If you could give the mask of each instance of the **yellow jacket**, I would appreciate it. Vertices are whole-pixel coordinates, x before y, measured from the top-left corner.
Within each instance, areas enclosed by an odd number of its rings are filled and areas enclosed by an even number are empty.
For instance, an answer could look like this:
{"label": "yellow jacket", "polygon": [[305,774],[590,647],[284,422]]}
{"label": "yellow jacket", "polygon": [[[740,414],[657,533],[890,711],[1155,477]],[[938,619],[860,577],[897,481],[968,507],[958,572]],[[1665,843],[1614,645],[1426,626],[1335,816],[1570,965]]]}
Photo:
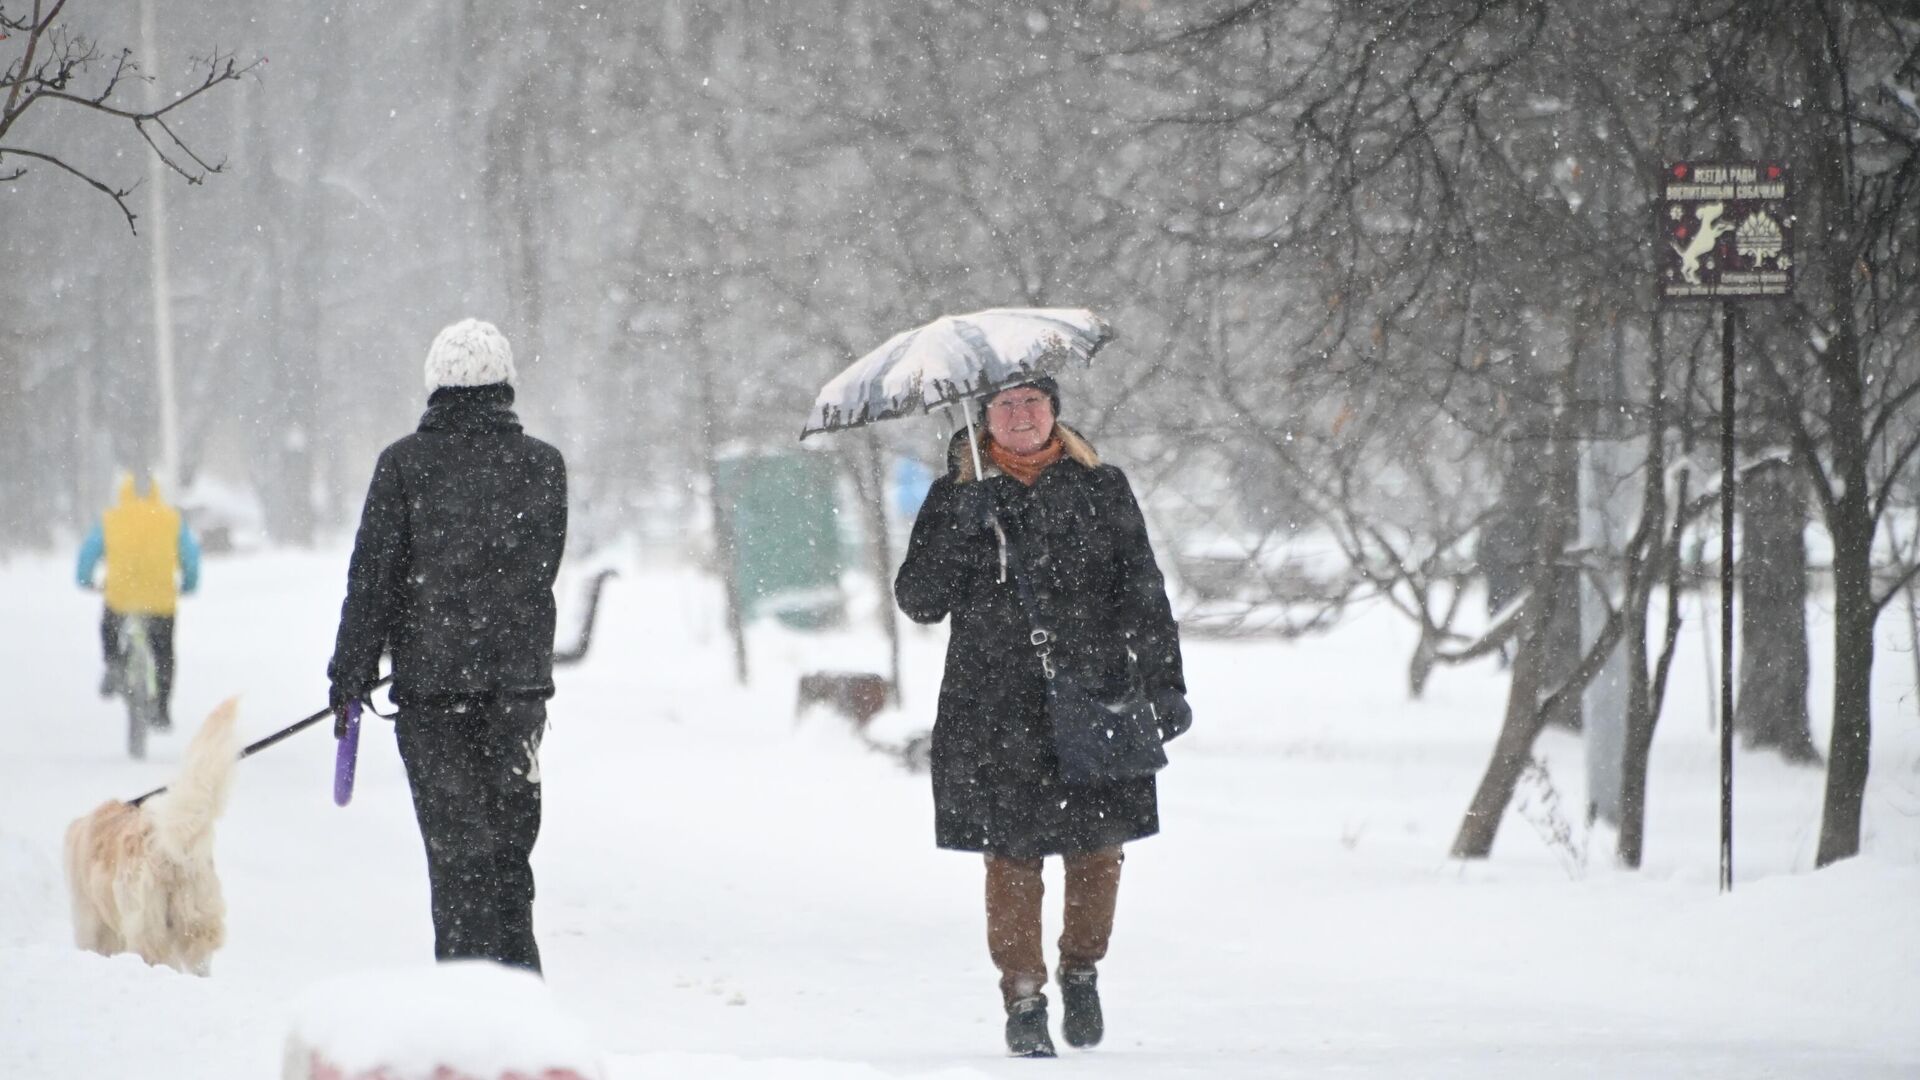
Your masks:
{"label": "yellow jacket", "polygon": [[90,584],[94,563],[103,553],[107,566],[104,588],[106,605],[116,613],[169,616],[175,613],[179,591],[175,576],[184,572],[186,589],[191,592],[197,573],[197,546],[185,528],[180,513],[162,501],[156,485],[151,486],[146,498],[138,497],[132,477],[122,479],[116,504],[105,512],[94,535],[82,547],[79,575],[82,584]]}

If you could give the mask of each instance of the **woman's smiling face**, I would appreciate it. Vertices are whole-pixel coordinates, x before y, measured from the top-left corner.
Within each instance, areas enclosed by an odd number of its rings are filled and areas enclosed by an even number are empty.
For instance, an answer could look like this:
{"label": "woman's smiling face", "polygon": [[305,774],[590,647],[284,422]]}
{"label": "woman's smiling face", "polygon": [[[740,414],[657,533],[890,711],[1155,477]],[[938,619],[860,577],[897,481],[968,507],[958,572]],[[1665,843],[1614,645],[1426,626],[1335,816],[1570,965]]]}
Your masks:
{"label": "woman's smiling face", "polygon": [[1015,453],[1024,454],[1035,452],[1045,446],[1052,436],[1055,419],[1050,398],[1047,393],[1035,387],[1024,385],[1004,389],[990,398],[986,409],[990,436],[997,443]]}

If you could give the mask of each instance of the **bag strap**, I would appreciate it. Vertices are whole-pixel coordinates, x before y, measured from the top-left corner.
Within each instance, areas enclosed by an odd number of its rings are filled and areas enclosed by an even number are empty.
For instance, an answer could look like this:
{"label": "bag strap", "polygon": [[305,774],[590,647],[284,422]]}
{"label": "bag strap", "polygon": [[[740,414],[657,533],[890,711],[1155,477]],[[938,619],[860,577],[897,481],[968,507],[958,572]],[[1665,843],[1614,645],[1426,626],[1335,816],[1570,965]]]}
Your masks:
{"label": "bag strap", "polygon": [[1016,598],[1030,626],[1029,643],[1034,649],[1045,677],[1050,681],[1055,677],[1057,670],[1051,660],[1052,649],[1059,636],[1042,625],[1038,616],[1038,602],[1026,573],[1026,558],[1024,549],[999,523],[996,514],[995,525],[1001,532],[1003,545],[1009,554],[1009,570],[1015,586]]}

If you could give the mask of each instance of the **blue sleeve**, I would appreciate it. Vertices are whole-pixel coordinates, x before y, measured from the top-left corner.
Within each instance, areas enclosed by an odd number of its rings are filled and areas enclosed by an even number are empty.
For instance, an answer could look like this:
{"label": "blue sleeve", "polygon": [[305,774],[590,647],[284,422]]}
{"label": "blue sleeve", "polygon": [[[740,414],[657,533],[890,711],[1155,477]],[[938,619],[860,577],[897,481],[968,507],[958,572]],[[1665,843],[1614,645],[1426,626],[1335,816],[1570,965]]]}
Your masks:
{"label": "blue sleeve", "polygon": [[183,520],[181,525],[178,540],[178,557],[182,574],[181,589],[183,593],[193,593],[197,588],[199,574],[201,549],[188,526]]}
{"label": "blue sleeve", "polygon": [[76,569],[76,580],[81,588],[92,588],[94,575],[99,561],[104,554],[104,534],[101,526],[97,521],[84,539],[79,551]]}

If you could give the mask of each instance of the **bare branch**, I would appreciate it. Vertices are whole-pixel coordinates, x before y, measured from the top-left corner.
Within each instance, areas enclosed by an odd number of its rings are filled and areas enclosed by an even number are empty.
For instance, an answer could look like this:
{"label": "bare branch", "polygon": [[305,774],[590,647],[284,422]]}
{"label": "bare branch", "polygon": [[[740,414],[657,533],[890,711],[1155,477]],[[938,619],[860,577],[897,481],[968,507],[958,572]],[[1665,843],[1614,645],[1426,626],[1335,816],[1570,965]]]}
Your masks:
{"label": "bare branch", "polygon": [[1920,432],[1916,432],[1892,456],[1876,488],[1871,505],[1871,518],[1877,521],[1886,509],[1893,492],[1906,466],[1920,448]]}
{"label": "bare branch", "polygon": [[[86,173],[51,155],[35,151],[9,147],[0,147],[0,160],[10,155],[44,161],[76,177],[111,198],[126,217],[130,230],[137,233],[136,221],[138,217],[131,210],[126,199],[131,193],[131,189],[115,189]],[[16,178],[23,170],[14,174]]]}
{"label": "bare branch", "polygon": [[229,56],[224,62],[217,56],[208,62],[210,68],[199,84],[156,110],[147,111],[124,109],[105,104],[105,93],[95,98],[88,98],[58,91],[45,91],[35,95],[36,100],[61,101],[135,123],[156,121],[214,87],[229,81],[237,81],[264,64],[265,60],[256,60],[243,67],[237,67],[234,59]]}
{"label": "bare branch", "polygon": [[[131,123],[152,152],[165,166],[191,184],[200,184],[208,174],[222,172],[224,164],[207,161],[176,133],[164,117],[220,84],[241,79],[265,62],[260,59],[241,67],[230,54],[215,53],[204,61],[205,70],[198,84],[156,109],[123,108],[110,102],[124,80],[140,72],[129,49],[121,51],[97,91],[89,94],[70,89],[77,76],[100,56],[86,40],[68,37],[54,25],[66,2],[59,0],[43,13],[37,4],[32,20],[13,19],[0,24],[12,29],[26,29],[30,36],[22,60],[0,87],[7,91],[6,107],[0,111],[0,139],[29,109],[43,102],[58,103]],[[5,152],[50,163],[114,199],[133,229],[136,219],[125,200],[131,189],[118,189],[47,153],[10,146]],[[52,43],[54,52],[36,67],[36,56],[43,40]],[[18,178],[25,170],[17,170],[8,179]],[[163,137],[156,137],[150,128],[158,128]]]}
{"label": "bare branch", "polygon": [[1897,595],[1920,575],[1920,561],[1916,561],[1901,572],[1890,587],[1881,595],[1872,600],[1875,617]]}

